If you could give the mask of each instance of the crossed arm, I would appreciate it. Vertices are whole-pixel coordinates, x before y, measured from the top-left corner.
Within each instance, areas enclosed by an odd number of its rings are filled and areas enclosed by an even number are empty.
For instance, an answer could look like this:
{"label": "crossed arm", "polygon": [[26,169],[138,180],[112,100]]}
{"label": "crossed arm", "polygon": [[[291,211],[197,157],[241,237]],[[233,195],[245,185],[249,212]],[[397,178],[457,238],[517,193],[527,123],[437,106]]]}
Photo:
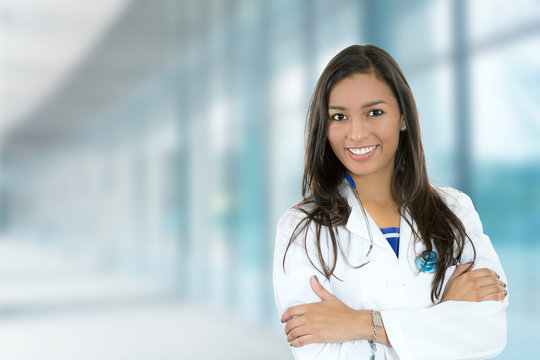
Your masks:
{"label": "crossed arm", "polygon": [[[318,302],[293,306],[283,313],[281,320],[285,325],[285,332],[290,346],[297,347],[313,343],[338,343],[361,339],[372,339],[372,327],[370,310],[354,310],[324,288],[314,275],[310,280],[313,291],[322,300]],[[470,263],[457,266],[445,289],[441,302],[452,301],[461,301],[478,302],[491,300],[500,301],[507,296],[506,285],[495,271],[484,268],[472,270],[475,265]],[[376,342],[391,346],[384,327],[377,329]]]}

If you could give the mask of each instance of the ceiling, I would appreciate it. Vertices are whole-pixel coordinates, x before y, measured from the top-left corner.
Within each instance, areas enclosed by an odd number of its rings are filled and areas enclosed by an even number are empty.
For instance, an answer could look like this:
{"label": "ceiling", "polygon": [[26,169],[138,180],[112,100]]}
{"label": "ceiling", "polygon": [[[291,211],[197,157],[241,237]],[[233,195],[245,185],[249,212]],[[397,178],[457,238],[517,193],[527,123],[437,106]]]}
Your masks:
{"label": "ceiling", "polygon": [[8,131],[21,124],[54,94],[83,60],[131,0],[83,1],[61,0],[0,0],[0,144]]}

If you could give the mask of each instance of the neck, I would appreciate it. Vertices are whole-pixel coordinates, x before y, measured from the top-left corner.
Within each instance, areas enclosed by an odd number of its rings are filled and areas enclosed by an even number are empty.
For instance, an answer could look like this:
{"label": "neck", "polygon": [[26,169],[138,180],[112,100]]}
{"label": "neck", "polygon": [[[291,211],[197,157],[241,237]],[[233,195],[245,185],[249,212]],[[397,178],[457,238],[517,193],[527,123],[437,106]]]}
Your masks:
{"label": "neck", "polygon": [[380,205],[389,204],[395,204],[396,202],[391,193],[391,177],[386,174],[373,174],[369,176],[353,176],[359,196],[363,204],[376,204]]}

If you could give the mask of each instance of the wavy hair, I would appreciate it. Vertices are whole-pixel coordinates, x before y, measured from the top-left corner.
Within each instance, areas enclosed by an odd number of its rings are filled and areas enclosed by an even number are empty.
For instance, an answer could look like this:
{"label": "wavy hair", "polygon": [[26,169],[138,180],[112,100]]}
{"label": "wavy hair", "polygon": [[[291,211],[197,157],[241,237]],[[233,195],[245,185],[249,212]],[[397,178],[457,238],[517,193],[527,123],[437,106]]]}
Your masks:
{"label": "wavy hair", "polygon": [[[304,248],[311,264],[328,279],[334,275],[337,261],[338,241],[335,228],[346,224],[350,214],[350,208],[345,198],[340,194],[339,189],[347,170],[333,152],[327,137],[329,119],[328,112],[328,99],[333,87],[342,80],[355,74],[373,74],[390,88],[398,103],[400,112],[405,120],[407,130],[400,133],[391,182],[391,192],[399,207],[400,213],[408,212],[416,225],[417,230],[409,223],[414,233],[415,241],[422,241],[427,251],[437,249],[438,257],[438,264],[432,284],[431,298],[433,302],[440,297],[443,285],[445,272],[452,264],[454,257],[460,258],[468,237],[463,224],[429,182],[421,138],[418,113],[412,92],[404,75],[397,63],[386,51],[373,45],[353,45],[341,51],[328,64],[319,78],[310,102],[306,120],[305,136],[306,143],[302,189],[303,200],[294,207],[303,212],[305,216],[298,224],[292,234],[283,259],[283,267],[290,246],[304,233]],[[308,227],[314,224],[318,260],[322,268],[315,265],[308,252],[306,241]],[[328,264],[324,259],[321,249],[321,231],[324,227],[328,229],[333,260]]]}

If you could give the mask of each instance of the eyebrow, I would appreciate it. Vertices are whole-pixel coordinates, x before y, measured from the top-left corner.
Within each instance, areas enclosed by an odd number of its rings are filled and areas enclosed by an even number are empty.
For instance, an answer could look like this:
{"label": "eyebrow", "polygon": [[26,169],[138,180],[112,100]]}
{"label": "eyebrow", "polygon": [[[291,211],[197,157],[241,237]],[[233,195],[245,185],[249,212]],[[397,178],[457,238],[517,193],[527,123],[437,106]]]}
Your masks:
{"label": "eyebrow", "polygon": [[[382,100],[376,100],[371,102],[362,105],[362,109],[369,107],[380,104],[386,104],[386,101]],[[328,110],[347,110],[347,108],[346,107],[335,105],[329,106]]]}

